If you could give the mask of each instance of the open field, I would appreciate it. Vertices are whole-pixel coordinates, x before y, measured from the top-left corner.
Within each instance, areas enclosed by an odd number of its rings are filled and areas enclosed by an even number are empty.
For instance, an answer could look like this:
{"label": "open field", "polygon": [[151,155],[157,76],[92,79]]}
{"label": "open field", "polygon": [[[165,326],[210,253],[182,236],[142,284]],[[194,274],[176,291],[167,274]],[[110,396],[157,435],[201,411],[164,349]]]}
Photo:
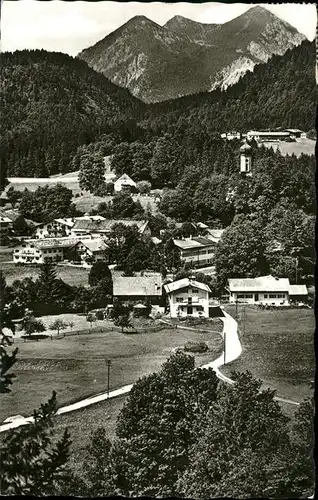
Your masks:
{"label": "open field", "polygon": [[[22,280],[27,277],[30,277],[36,279],[39,273],[39,269],[35,267],[31,267],[26,265],[17,266],[11,262],[4,262],[0,260],[0,268],[3,272],[6,278],[7,284],[12,284],[12,282],[18,279]],[[64,266],[57,266],[57,276],[64,281],[69,284],[73,286],[77,286],[82,285],[84,286],[88,284],[88,278],[89,270],[85,268],[78,267]],[[12,259],[12,252],[9,256],[10,260]]]}
{"label": "open field", "polygon": [[107,382],[107,367],[104,359],[112,359],[112,364],[110,382],[110,388],[115,389],[135,381],[143,375],[152,373],[158,370],[162,364],[176,348],[182,348],[187,341],[204,341],[210,346],[210,352],[196,356],[196,362],[201,365],[216,358],[222,350],[222,343],[221,336],[217,333],[206,333],[177,329],[163,329],[155,332],[140,333],[136,334],[119,332],[115,330],[78,336],[65,337],[58,339],[46,339],[39,342],[19,343],[19,359],[15,366],[14,371],[17,377],[14,382],[12,393],[4,395],[1,399],[0,421],[11,415],[20,414],[27,416],[37,407],[48,399],[53,390],[57,390],[59,406],[67,404],[106,390]]}
{"label": "open field", "polygon": [[[264,386],[278,391],[276,395],[299,402],[311,394],[310,381],[314,379],[315,362],[314,345],[314,337],[315,321],[313,309],[296,309],[272,311],[262,311],[250,306],[245,306],[245,332],[243,322],[244,312],[244,306],[240,306],[239,319],[240,337],[243,349],[242,355],[235,361],[222,368],[222,372],[229,376],[233,370],[238,371],[250,370],[255,377],[264,381]],[[235,318],[235,306],[227,306],[226,311]]]}
{"label": "open field", "polygon": [[316,141],[309,139],[305,138],[303,139],[298,139],[297,142],[288,142],[282,141],[278,142],[265,142],[264,145],[269,148],[272,147],[275,152],[278,147],[283,156],[295,154],[298,158],[302,153],[308,155],[315,155],[315,147]]}

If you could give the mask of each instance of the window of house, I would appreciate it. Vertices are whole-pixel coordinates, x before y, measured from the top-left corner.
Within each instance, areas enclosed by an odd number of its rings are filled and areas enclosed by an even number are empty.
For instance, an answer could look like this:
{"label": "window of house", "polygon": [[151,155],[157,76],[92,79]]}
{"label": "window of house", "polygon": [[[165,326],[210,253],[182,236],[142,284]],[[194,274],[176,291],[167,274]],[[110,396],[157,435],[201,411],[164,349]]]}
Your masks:
{"label": "window of house", "polygon": [[183,298],[177,297],[176,300],[177,303],[182,303],[183,302]]}
{"label": "window of house", "polygon": [[192,293],[194,294],[198,294],[198,289],[192,289]]}
{"label": "window of house", "polygon": [[268,298],[268,294],[264,294],[264,298],[268,299],[266,298]]}
{"label": "window of house", "polygon": [[269,298],[277,298],[277,294],[269,294]]}

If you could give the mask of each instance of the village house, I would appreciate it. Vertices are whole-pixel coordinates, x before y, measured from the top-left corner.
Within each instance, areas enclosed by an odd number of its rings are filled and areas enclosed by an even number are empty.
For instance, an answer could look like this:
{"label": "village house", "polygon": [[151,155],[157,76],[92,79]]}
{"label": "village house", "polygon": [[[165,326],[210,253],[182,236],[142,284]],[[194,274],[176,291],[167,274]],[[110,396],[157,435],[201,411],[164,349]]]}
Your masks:
{"label": "village house", "polygon": [[120,177],[114,183],[114,191],[116,192],[120,192],[122,191],[131,193],[129,192],[136,190],[136,183],[126,174],[124,174]]}
{"label": "village house", "polygon": [[190,264],[195,267],[199,267],[213,263],[216,244],[212,239],[205,237],[191,237],[193,238],[177,239],[173,240],[175,247],[180,250],[180,255],[181,261],[185,264]]}
{"label": "village house", "polygon": [[199,282],[191,278],[186,278],[164,285],[169,301],[170,318],[178,318],[190,316],[195,317],[209,317],[209,295],[211,291],[208,285]]}
{"label": "village house", "polygon": [[64,260],[66,250],[77,243],[78,239],[66,237],[65,238],[33,239],[28,239],[16,245],[13,249],[13,262],[16,264],[41,264],[45,262],[60,262]]}
{"label": "village house", "polygon": [[72,233],[72,229],[76,221],[88,221],[92,220],[94,221],[101,220],[105,220],[104,216],[96,215],[86,215],[81,217],[69,218],[63,218],[55,219],[49,223],[45,223],[39,224],[34,234],[34,238],[57,238],[70,236]]}
{"label": "village house", "polygon": [[132,277],[114,276],[113,279],[113,297],[121,301],[141,301],[150,300],[151,304],[161,306],[163,305],[162,284],[162,278],[160,273],[153,273],[150,275],[136,276]]}
{"label": "village house", "polygon": [[228,280],[228,290],[230,294],[229,302],[232,303],[240,302],[250,304],[284,305],[288,305],[291,300],[306,300],[308,293],[306,285],[290,285],[289,278],[276,278],[270,275],[256,278],[236,278]]}
{"label": "village house", "polygon": [[65,219],[55,219],[48,223],[43,223],[38,226],[35,231],[34,236],[36,238],[55,238],[66,237],[71,234],[71,230],[74,224],[74,220],[71,218],[67,218]]}
{"label": "village house", "polygon": [[104,240],[100,238],[95,239],[85,239],[81,240],[76,243],[66,252],[66,257],[71,261],[75,261],[81,264],[85,267],[88,267],[92,264],[96,262],[105,260],[105,250],[108,248]]}
{"label": "village house", "polygon": [[148,221],[121,220],[108,219],[110,220],[103,219],[105,220],[76,220],[71,232],[71,236],[82,237],[80,236],[90,235],[93,237],[97,237],[106,236],[110,233],[114,224],[122,224],[126,226],[126,227],[136,225],[138,228],[140,235],[145,236],[151,236],[151,232],[148,226]]}

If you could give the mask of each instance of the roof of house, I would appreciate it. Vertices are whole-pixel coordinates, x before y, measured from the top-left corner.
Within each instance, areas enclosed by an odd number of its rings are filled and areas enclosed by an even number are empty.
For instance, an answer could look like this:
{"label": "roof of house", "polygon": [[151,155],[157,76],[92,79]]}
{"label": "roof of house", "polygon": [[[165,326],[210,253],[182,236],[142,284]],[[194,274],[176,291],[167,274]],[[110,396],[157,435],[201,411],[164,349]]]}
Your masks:
{"label": "roof of house", "polygon": [[207,236],[208,234],[207,238],[217,243],[220,239],[221,238],[224,231],[224,229],[211,229],[209,228],[206,230]]}
{"label": "roof of house", "polygon": [[60,223],[61,225],[65,225],[69,227],[73,227],[74,223],[74,219],[70,218],[57,218],[59,219],[54,219],[54,221]]}
{"label": "roof of house", "polygon": [[113,296],[162,296],[162,281],[161,274],[157,273],[151,276],[119,277],[113,277]]}
{"label": "roof of house", "polygon": [[[14,222],[22,216],[20,213],[12,209],[7,209],[9,210],[1,210],[0,213],[0,217],[3,218],[9,219],[9,221]],[[7,221],[6,219],[4,222]]]}
{"label": "roof of house", "polygon": [[126,174],[124,174],[116,180],[115,183],[119,183],[128,184],[134,186],[136,186],[136,183]]}
{"label": "roof of house", "polygon": [[292,295],[308,295],[308,291],[306,285],[290,285],[289,290],[289,294]]}
{"label": "roof of house", "polygon": [[270,275],[266,276],[254,278],[236,278],[228,280],[230,292],[247,292],[251,291],[258,292],[283,292],[289,291],[290,285],[288,278],[276,278]]}
{"label": "roof of house", "polygon": [[[50,248],[65,248],[70,247],[74,245],[79,242],[79,238],[77,237],[62,237],[60,238],[54,238],[32,239],[26,239],[22,242],[25,243],[30,244],[34,244],[35,247],[39,249]],[[15,247],[21,246],[22,243],[18,243]]]}
{"label": "roof of house", "polygon": [[209,247],[213,245],[213,243],[211,239],[200,237],[194,237],[192,238],[178,239],[174,239],[173,241],[175,245],[183,250],[190,249],[206,247]]}
{"label": "roof of house", "polygon": [[96,252],[104,250],[108,247],[104,240],[100,238],[96,238],[96,239],[83,240],[77,241],[77,243],[73,246],[75,246],[81,243],[82,244],[88,249],[92,252]]}
{"label": "roof of house", "polygon": [[208,292],[212,292],[208,285],[202,283],[190,278],[184,278],[165,285],[164,286],[164,287],[167,293],[172,293],[179,290],[183,288],[186,288],[190,286],[194,288],[197,288]]}
{"label": "roof of house", "polygon": [[76,220],[73,227],[73,231],[85,231],[89,232],[91,231],[110,232],[114,224],[122,224],[126,226],[131,226],[136,225],[138,228],[140,233],[143,233],[149,223],[147,221],[127,220],[117,220],[111,219],[105,220],[107,219],[101,220],[88,220]]}

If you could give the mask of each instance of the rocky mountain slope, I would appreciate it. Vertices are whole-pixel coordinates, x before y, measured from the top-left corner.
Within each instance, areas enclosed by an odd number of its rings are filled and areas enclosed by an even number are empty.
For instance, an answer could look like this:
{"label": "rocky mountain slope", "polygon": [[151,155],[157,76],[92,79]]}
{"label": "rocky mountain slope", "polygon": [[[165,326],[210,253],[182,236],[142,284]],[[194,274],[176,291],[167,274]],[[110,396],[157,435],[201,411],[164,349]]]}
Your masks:
{"label": "rocky mountain slope", "polygon": [[254,7],[238,17],[224,24],[202,24],[176,15],[162,27],[143,16],[136,16],[93,46],[82,51],[78,57],[84,60],[97,71],[102,73],[117,85],[128,88],[135,96],[147,102],[156,102],[194,93],[213,90],[218,87],[224,89],[238,81],[240,77],[260,63],[265,62],[274,54],[282,55],[290,48],[301,43],[306,38],[294,28],[264,8]]}

